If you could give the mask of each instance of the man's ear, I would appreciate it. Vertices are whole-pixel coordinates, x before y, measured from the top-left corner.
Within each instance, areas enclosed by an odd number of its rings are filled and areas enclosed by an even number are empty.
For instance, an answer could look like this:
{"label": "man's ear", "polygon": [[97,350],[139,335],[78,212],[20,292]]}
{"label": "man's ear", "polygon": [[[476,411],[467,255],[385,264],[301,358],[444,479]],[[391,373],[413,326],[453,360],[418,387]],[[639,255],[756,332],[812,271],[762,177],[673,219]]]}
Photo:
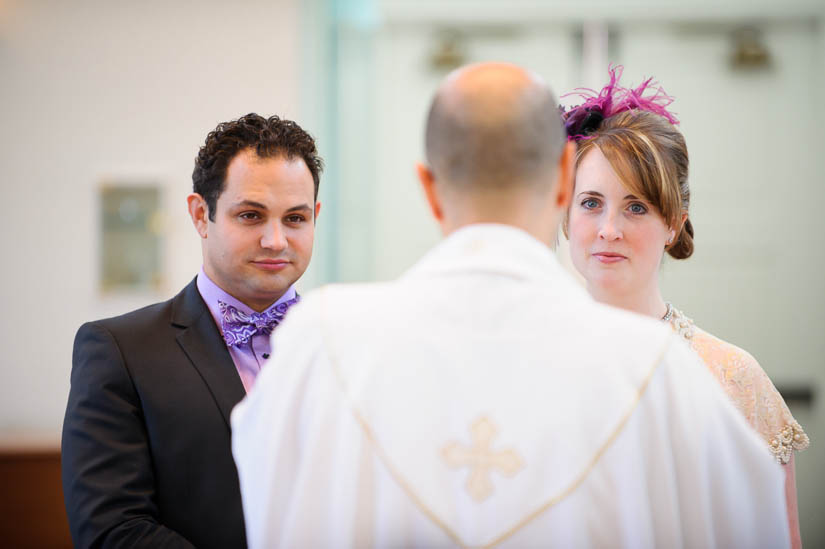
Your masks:
{"label": "man's ear", "polygon": [[572,198],[574,188],[575,174],[576,143],[570,140],[565,146],[561,154],[559,161],[557,183],[554,198],[555,205],[560,209],[567,209]]}
{"label": "man's ear", "polygon": [[443,210],[441,204],[441,200],[436,189],[436,182],[435,177],[430,168],[422,163],[416,163],[416,169],[417,175],[424,191],[427,202],[433,216],[439,223],[443,222]]}
{"label": "man's ear", "polygon": [[314,208],[314,215],[313,222],[316,222],[318,218],[321,208],[321,202],[317,201],[316,202]]}
{"label": "man's ear", "polygon": [[188,208],[190,216],[198,234],[203,238],[207,238],[208,216],[208,207],[204,198],[199,193],[191,193],[187,198]]}

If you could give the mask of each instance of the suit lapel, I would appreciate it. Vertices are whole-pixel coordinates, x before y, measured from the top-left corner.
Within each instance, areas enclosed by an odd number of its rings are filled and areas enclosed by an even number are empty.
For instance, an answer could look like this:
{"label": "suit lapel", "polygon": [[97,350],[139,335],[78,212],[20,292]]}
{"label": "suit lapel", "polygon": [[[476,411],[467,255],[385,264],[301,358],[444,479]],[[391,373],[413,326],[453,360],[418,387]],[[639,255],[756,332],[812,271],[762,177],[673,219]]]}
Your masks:
{"label": "suit lapel", "polygon": [[176,336],[178,342],[208,387],[228,426],[231,410],[246,394],[236,368],[217,327],[193,280],[174,300],[172,324],[184,329]]}

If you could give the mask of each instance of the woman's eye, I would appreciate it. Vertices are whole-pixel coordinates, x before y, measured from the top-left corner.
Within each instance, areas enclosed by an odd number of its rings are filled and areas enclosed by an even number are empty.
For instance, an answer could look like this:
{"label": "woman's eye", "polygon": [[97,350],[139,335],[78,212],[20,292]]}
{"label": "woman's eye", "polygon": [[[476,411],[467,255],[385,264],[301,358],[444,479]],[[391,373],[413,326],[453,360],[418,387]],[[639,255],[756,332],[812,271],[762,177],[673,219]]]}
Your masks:
{"label": "woman's eye", "polygon": [[629,211],[634,214],[643,214],[647,212],[647,208],[643,205],[639,203],[634,203],[629,206]]}
{"label": "woman's eye", "polygon": [[599,205],[598,201],[594,199],[586,199],[582,202],[582,206],[587,209],[594,209],[598,207]]}

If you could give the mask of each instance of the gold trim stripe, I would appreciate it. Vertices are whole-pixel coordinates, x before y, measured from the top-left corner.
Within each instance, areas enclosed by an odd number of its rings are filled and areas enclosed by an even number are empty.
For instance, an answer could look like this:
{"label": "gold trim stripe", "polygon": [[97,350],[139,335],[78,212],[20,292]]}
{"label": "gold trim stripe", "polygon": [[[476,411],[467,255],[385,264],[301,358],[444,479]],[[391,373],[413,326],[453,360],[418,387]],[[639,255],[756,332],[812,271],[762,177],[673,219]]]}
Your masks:
{"label": "gold trim stripe", "polygon": [[411,486],[405,481],[403,476],[394,466],[366,420],[361,414],[350,395],[337,358],[333,351],[326,321],[326,286],[321,291],[321,323],[322,340],[340,389],[349,404],[354,417],[361,427],[365,436],[392,477],[417,507],[451,539],[460,547],[486,549],[499,545],[571,494],[581,485],[625,427],[647,389],[651,380],[669,347],[669,337],[649,371],[637,390],[636,396],[615,428],[598,449],[592,458],[569,486],[537,508],[493,540],[481,546],[472,546],[464,542],[456,532],[433,512],[422,500]]}

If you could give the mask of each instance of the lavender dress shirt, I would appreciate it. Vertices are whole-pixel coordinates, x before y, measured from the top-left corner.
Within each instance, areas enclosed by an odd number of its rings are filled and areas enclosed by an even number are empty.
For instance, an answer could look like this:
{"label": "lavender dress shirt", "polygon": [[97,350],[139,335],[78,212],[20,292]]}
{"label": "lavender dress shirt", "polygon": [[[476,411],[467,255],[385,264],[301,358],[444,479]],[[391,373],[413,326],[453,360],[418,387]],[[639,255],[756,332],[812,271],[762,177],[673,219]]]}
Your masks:
{"label": "lavender dress shirt", "polygon": [[[247,394],[251,390],[262,365],[272,353],[270,335],[256,334],[242,346],[227,346]],[[197,279],[197,288],[210,311],[222,336],[223,334],[219,301],[235,307],[239,310],[249,314],[257,312],[227,293],[213,282],[205,273],[202,266]],[[267,311],[275,307],[282,302],[295,298],[297,292],[292,285],[280,299],[271,305]]]}

